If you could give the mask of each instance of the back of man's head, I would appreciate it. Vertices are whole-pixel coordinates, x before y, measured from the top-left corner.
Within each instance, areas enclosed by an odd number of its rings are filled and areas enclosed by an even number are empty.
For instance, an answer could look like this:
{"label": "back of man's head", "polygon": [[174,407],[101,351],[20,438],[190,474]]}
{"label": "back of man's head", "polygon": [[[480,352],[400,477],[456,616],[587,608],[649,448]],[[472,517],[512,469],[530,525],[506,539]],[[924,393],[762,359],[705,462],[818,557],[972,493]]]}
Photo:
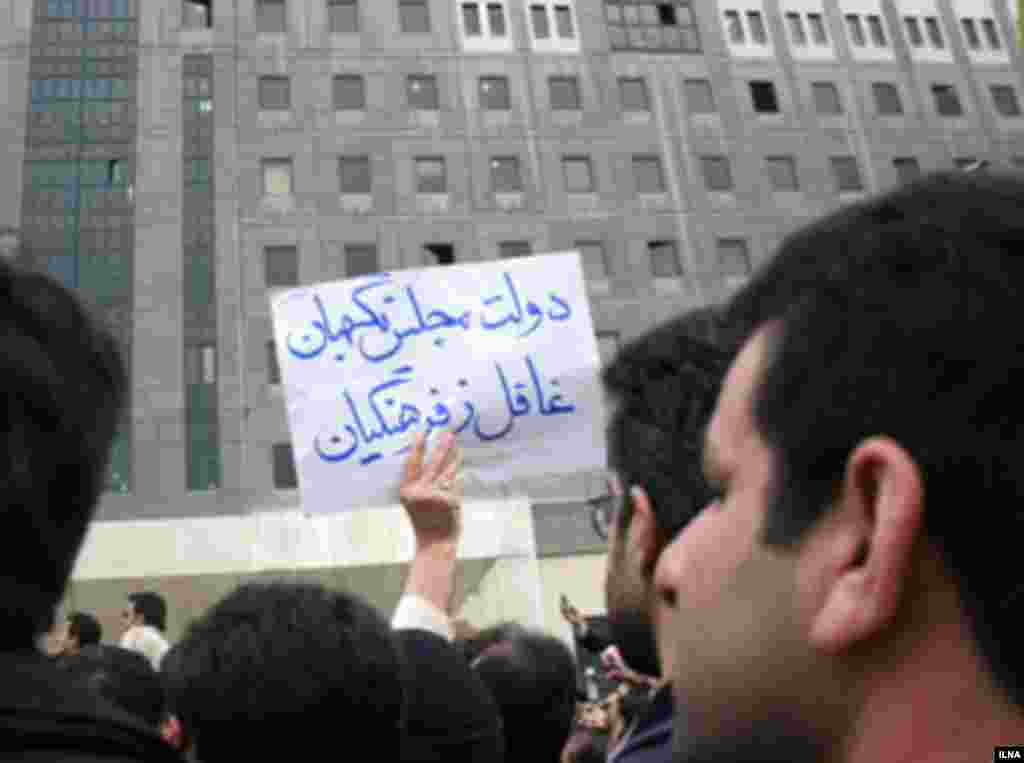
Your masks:
{"label": "back of man's head", "polygon": [[571,733],[574,715],[577,677],[574,659],[567,646],[554,637],[519,629],[506,629],[507,639],[491,643],[473,661],[473,668],[490,690],[500,709],[504,726],[506,761],[557,761]]}
{"label": "back of man's head", "polygon": [[128,713],[140,719],[152,729],[157,729],[163,720],[165,712],[165,694],[159,676],[146,658],[139,654],[119,647],[106,645],[92,645],[85,647],[75,655],[64,658],[58,664],[70,676],[73,683],[97,694]]}
{"label": "back of man's head", "polygon": [[50,278],[0,260],[0,373],[4,381],[0,401],[0,420],[4,421],[0,463],[0,497],[4,527],[0,568],[0,650],[31,648],[37,635],[50,627],[53,609],[61,597],[105,481],[111,445],[119,423],[128,390],[124,361],[112,335],[95,321],[73,295]]}
{"label": "back of man's head", "polygon": [[89,613],[81,612],[74,612],[68,618],[68,635],[76,639],[79,647],[82,648],[99,644],[102,637],[102,628],[97,619]]}
{"label": "back of man's head", "polygon": [[1024,294],[1024,176],[983,172],[938,174],[834,214],[786,239],[775,259],[736,296],[730,308],[731,324],[742,328],[740,339],[765,326],[775,326],[765,366],[754,399],[754,419],[758,432],[775,455],[777,489],[766,517],[764,541],[777,546],[794,546],[831,505],[855,446],[878,434],[895,441],[917,464],[926,500],[925,531],[955,583],[972,632],[992,673],[1019,707],[1024,706],[1024,653],[1019,647],[1018,625],[1022,586],[1019,565],[1019,539],[1024,531],[1024,515],[1019,506],[1024,484],[1019,455],[1024,451],[1024,418],[1014,413],[1024,381],[1024,335],[1018,331]]}
{"label": "back of man's head", "polygon": [[165,600],[160,594],[149,591],[131,593],[128,597],[135,612],[141,616],[144,624],[152,627],[162,632],[166,629],[167,607]]}
{"label": "back of man's head", "polygon": [[305,750],[323,752],[347,745],[355,750],[368,743],[373,755],[388,761],[400,759],[403,701],[399,653],[388,622],[359,596],[330,590],[311,582],[246,583],[225,597],[188,629],[185,636],[165,657],[160,668],[168,690],[170,712],[180,721],[198,759],[204,763],[292,756]]}

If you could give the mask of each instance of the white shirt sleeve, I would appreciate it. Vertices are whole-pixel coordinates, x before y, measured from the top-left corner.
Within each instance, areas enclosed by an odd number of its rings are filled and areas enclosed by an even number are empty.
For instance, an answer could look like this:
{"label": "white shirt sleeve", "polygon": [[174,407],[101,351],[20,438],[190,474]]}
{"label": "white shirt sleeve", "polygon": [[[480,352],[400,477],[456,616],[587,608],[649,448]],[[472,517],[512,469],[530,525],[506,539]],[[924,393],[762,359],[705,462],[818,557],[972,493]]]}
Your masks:
{"label": "white shirt sleeve", "polygon": [[410,630],[414,629],[430,631],[450,642],[454,640],[454,633],[449,619],[446,614],[424,598],[411,594],[405,594],[401,597],[392,619],[392,628],[396,630]]}

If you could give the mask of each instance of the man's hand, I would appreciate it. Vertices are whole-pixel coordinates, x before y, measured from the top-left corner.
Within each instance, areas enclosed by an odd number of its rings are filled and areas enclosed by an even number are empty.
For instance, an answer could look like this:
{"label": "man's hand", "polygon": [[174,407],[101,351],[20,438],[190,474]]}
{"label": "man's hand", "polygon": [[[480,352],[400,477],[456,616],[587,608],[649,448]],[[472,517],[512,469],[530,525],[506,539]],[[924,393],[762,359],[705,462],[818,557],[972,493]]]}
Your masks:
{"label": "man's hand", "polygon": [[561,609],[562,616],[572,625],[578,626],[583,624],[584,622],[583,618],[579,611],[568,601],[568,599],[563,597]]}
{"label": "man's hand", "polygon": [[447,431],[441,437],[429,462],[425,464],[426,439],[423,434],[418,435],[412,451],[405,465],[400,488],[400,499],[413,526],[417,551],[439,546],[457,547],[462,532],[461,501],[462,487],[458,472],[462,462],[462,451],[456,444],[454,435]]}
{"label": "man's hand", "polygon": [[657,682],[656,678],[638,673],[626,664],[617,646],[611,645],[601,654],[601,662],[610,678],[640,687],[653,687]]}

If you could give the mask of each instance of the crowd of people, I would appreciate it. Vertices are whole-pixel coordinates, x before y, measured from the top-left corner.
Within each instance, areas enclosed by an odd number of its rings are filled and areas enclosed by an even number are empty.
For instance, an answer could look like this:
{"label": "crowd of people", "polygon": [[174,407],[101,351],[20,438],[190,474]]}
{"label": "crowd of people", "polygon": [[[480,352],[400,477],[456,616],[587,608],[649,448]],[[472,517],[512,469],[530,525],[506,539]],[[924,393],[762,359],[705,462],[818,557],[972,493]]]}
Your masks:
{"label": "crowd of people", "polygon": [[382,761],[739,762],[984,761],[996,746],[1024,743],[1024,656],[1014,626],[1022,579],[1017,550],[1024,513],[1016,506],[1024,491],[1024,420],[1010,405],[1024,379],[1024,341],[1012,338],[1024,291],[1024,178],[1011,172],[941,173],[837,211],[786,237],[776,252],[727,303],[685,313],[625,345],[600,375],[609,404],[607,511],[606,625],[561,602],[581,646],[598,653],[615,689],[601,697],[581,688],[575,656],[560,640],[509,621],[475,631],[453,621],[452,607],[462,530],[461,451],[451,432],[430,449],[420,437],[405,464],[399,494],[416,541],[405,588],[390,621],[355,593],[294,580],[243,584],[193,621],[177,644],[166,643],[164,600],[149,591],[130,597],[119,646],[105,646],[96,619],[80,611],[66,618],[55,659],[40,652],[95,507],[126,395],[125,367],[114,340],[74,297],[48,277],[0,261],[0,359],[4,373],[4,552],[0,577],[0,754],[26,761],[227,761],[367,749]]}

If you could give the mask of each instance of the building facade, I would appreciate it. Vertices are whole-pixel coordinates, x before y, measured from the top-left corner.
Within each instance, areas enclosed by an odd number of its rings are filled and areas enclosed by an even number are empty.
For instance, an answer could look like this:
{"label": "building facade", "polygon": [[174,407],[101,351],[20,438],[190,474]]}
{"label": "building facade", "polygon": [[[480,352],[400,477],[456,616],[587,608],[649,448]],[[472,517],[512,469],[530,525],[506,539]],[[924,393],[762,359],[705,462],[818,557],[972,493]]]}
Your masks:
{"label": "building facade", "polygon": [[[8,149],[0,158],[0,229],[18,232],[22,256],[81,292],[112,325],[130,358],[133,399],[115,450],[96,541],[72,591],[93,602],[154,578],[199,603],[221,582],[191,593],[203,575],[222,581],[285,565],[229,551],[235,518],[284,514],[301,509],[272,337],[268,290],[383,270],[483,261],[572,248],[581,251],[602,354],[681,310],[722,299],[795,227],[839,205],[930,171],[975,161],[1024,166],[1024,121],[1019,100],[1024,76],[1013,0],[374,0],[179,0],[3,0],[0,4],[0,126]],[[489,505],[526,498],[532,538],[510,556],[532,547],[565,579],[564,555],[601,553],[580,502],[601,492],[601,474],[580,474],[480,490],[473,498]],[[395,563],[398,546],[369,533],[367,565]],[[190,541],[203,520],[223,542]]]}

